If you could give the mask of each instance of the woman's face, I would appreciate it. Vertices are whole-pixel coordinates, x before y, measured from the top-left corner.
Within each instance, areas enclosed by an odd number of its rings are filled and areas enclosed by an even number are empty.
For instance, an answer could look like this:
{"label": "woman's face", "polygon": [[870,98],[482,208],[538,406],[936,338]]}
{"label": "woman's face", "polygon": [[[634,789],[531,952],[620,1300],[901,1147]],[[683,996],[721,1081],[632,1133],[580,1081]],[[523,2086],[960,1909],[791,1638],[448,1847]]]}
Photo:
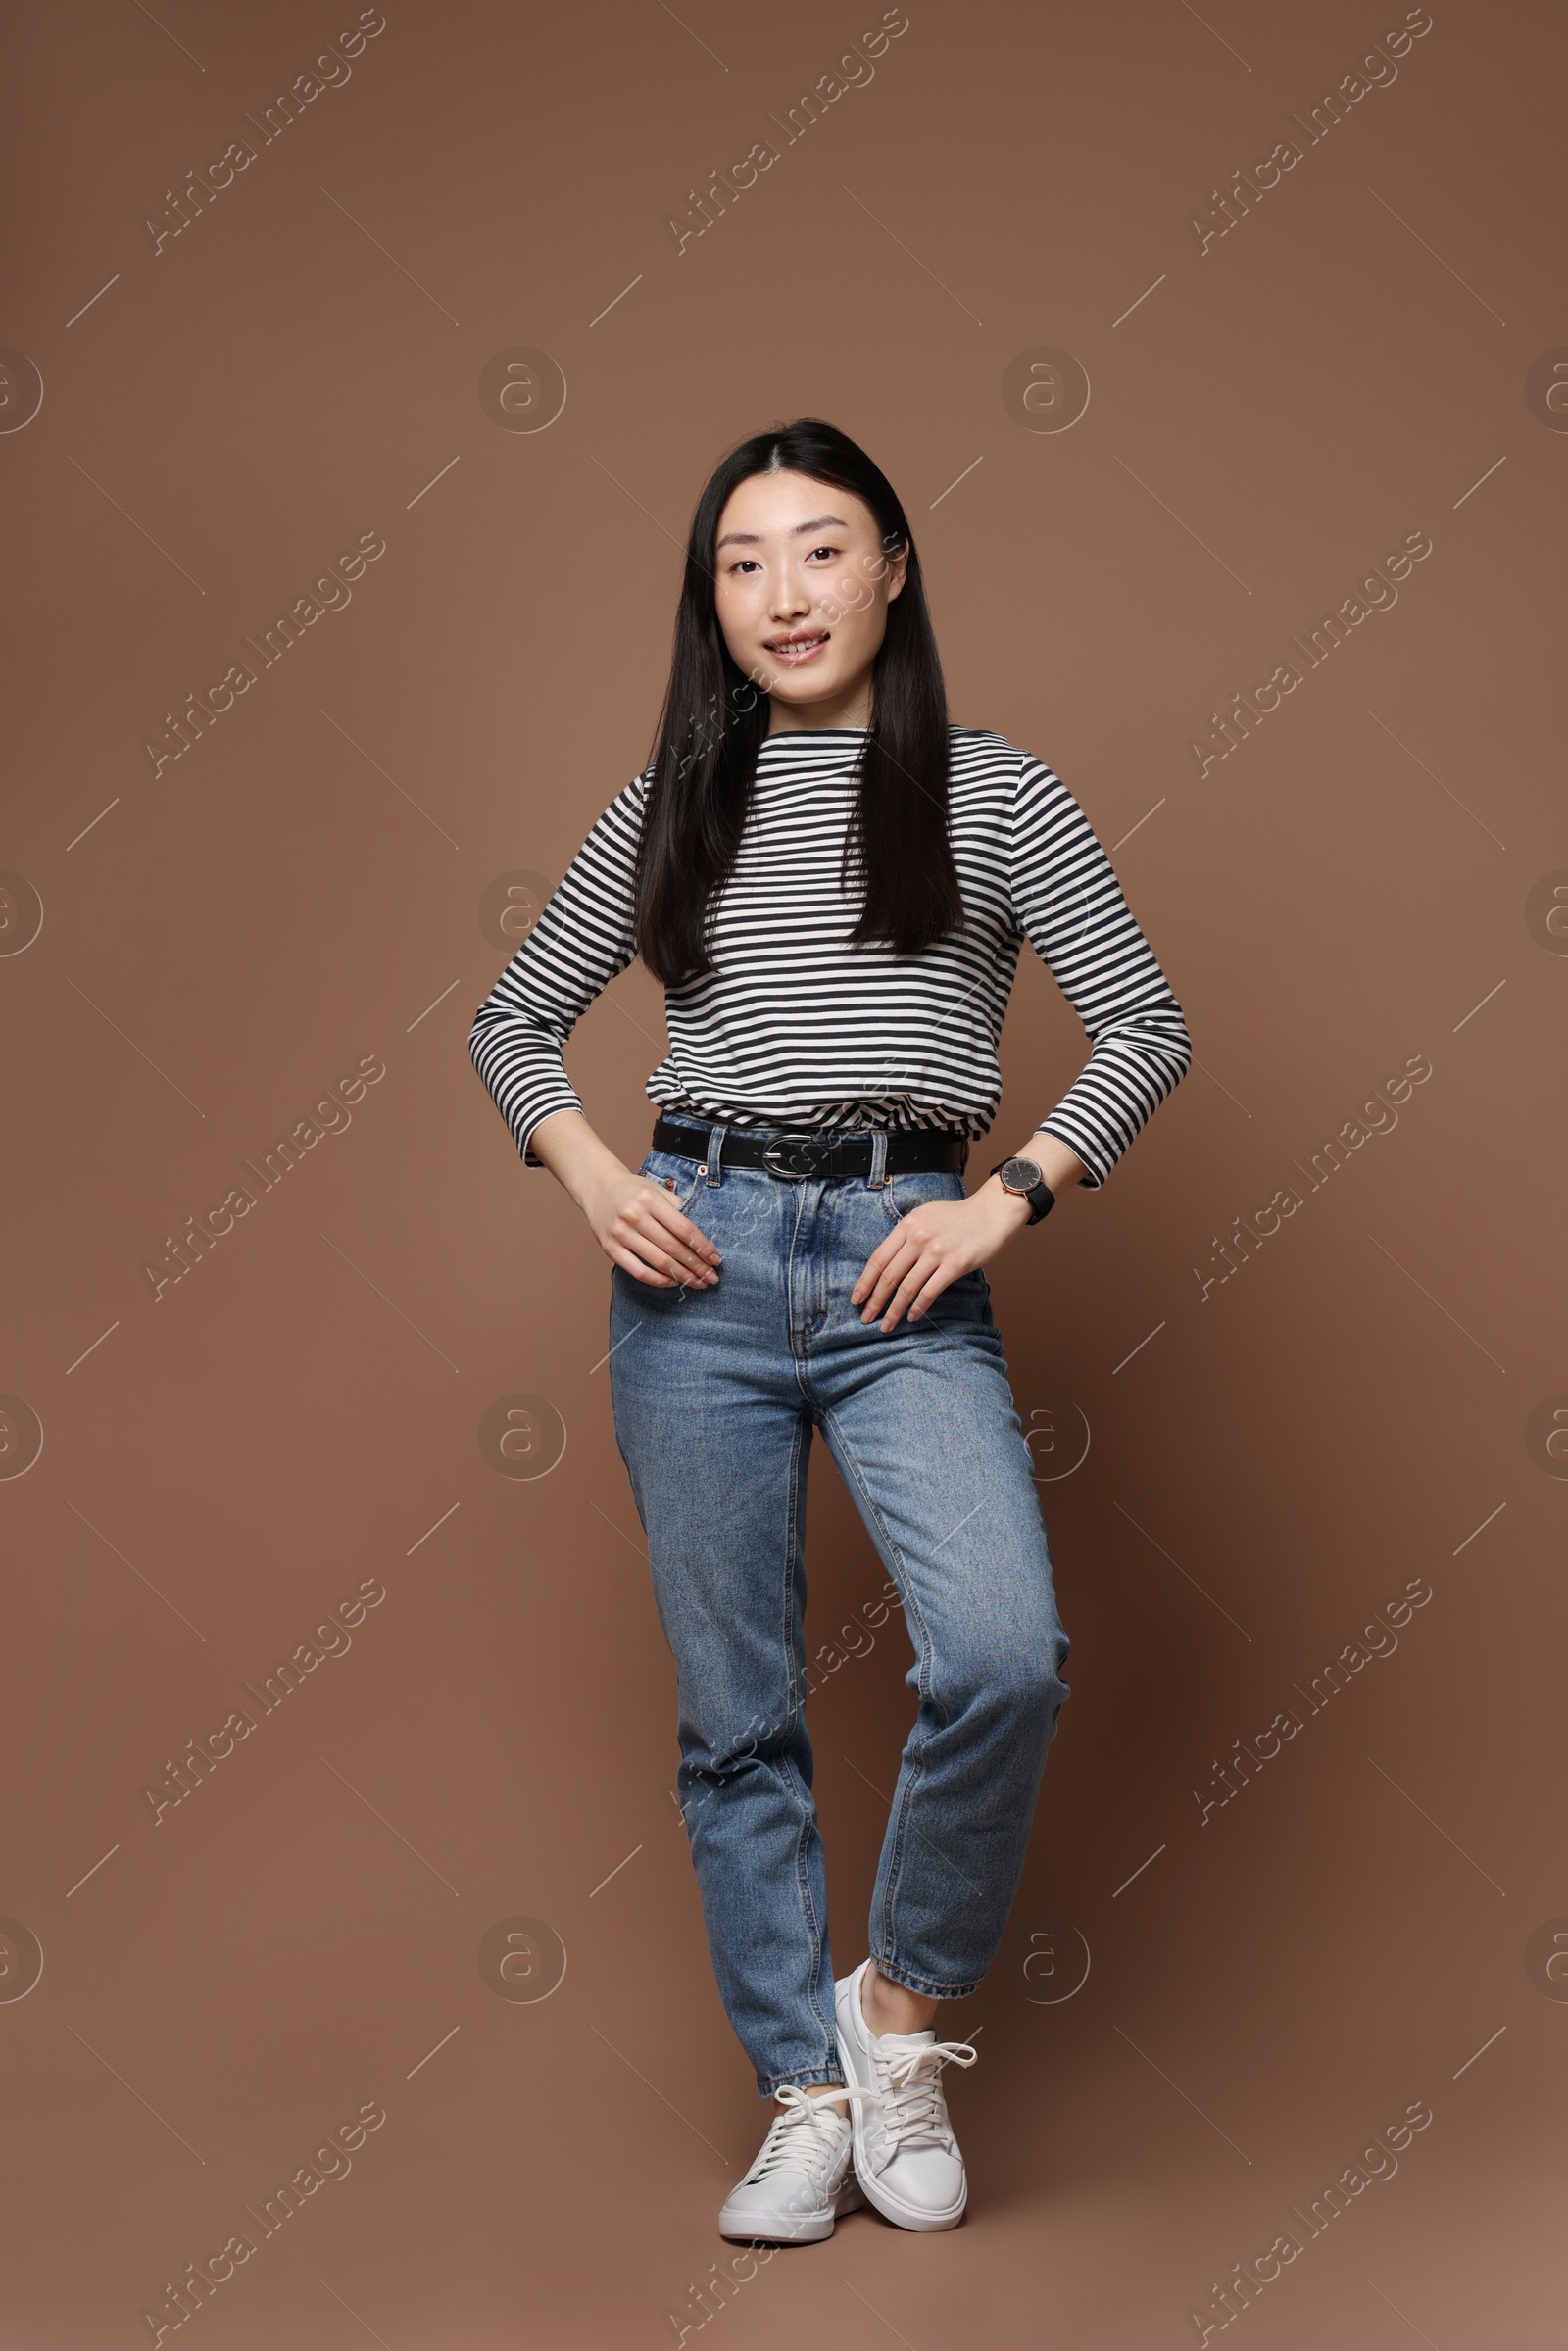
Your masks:
{"label": "woman's face", "polygon": [[855,495],[795,472],[780,471],[751,476],[733,491],[719,518],[714,562],[716,612],[727,647],[739,669],[778,703],[803,708],[830,705],[836,717],[868,687],[870,669],[885,636],[888,604],[904,587],[906,554],[885,555],[870,510]]}

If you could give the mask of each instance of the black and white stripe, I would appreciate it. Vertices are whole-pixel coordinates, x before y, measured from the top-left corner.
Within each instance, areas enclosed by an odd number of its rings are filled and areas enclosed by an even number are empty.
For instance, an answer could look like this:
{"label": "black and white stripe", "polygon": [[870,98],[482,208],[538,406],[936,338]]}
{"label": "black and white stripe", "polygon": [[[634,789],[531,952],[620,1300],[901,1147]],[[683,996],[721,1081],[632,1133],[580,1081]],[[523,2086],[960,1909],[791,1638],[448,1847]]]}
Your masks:
{"label": "black and white stripe", "polygon": [[[846,943],[858,909],[839,884],[862,728],[778,733],[764,740],[736,868],[715,911],[715,975],[665,992],[670,1053],[648,1078],[647,1095],[661,1107],[737,1126],[955,1128],[977,1140],[990,1129],[1001,1096],[997,1047],[1023,939],[1029,939],[1083,1023],[1093,1048],[1084,1069],[1053,1110],[1035,1122],[1073,1149],[1097,1188],[1189,1066],[1193,1052],[1181,1008],[1124,899],[1109,860],[1071,792],[1046,764],[992,732],[952,729],[951,832],[968,928],[913,957]],[[472,1057],[529,1166],[531,1130],[553,1112],[582,1106],[566,1076],[561,1051],[591,1000],[634,958],[632,875],[648,775],[629,783],[600,817],[524,942],[478,1009],[468,1043]]]}

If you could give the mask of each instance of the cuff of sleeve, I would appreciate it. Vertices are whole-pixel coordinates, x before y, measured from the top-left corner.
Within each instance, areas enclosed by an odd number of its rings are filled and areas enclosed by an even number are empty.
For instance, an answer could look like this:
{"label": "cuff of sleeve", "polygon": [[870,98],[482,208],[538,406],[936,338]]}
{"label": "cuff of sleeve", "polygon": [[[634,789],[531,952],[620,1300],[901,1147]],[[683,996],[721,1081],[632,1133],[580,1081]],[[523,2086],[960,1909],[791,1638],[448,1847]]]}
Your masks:
{"label": "cuff of sleeve", "polygon": [[543,1168],[545,1164],[534,1152],[532,1147],[532,1135],[545,1120],[564,1110],[582,1111],[583,1106],[579,1099],[572,1093],[567,1093],[562,1099],[550,1102],[540,1106],[531,1117],[528,1126],[517,1138],[523,1165],[527,1168]]}
{"label": "cuff of sleeve", "polygon": [[1048,1133],[1073,1151],[1087,1171],[1078,1188],[1085,1191],[1102,1188],[1115,1163],[1115,1157],[1106,1158],[1096,1147],[1087,1135],[1053,1116],[1041,1122],[1036,1131]]}

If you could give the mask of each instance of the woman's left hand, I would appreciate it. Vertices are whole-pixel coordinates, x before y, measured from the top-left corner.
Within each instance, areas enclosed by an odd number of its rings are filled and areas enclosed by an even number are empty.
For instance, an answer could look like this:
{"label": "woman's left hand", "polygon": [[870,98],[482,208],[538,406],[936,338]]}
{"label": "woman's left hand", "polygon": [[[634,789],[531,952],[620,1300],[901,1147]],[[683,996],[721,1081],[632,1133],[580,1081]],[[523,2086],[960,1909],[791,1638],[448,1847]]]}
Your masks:
{"label": "woman's left hand", "polygon": [[901,1219],[870,1256],[851,1295],[852,1305],[862,1306],[862,1324],[879,1319],[884,1332],[891,1332],[905,1315],[912,1325],[948,1286],[986,1262],[1028,1222],[1030,1207],[1026,1198],[1006,1193],[993,1177],[975,1193],[961,1201],[937,1201],[917,1207]]}

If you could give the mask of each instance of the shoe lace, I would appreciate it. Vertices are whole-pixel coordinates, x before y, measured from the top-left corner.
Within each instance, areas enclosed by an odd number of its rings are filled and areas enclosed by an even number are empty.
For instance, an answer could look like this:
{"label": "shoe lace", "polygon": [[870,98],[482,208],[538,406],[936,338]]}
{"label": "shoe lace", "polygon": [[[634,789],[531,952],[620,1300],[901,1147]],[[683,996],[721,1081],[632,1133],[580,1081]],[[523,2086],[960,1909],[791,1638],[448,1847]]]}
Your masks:
{"label": "shoe lace", "polygon": [[895,2055],[876,2054],[878,2118],[893,2147],[942,2143],[949,2130],[941,2075],[950,2063],[965,2069],[977,2063],[978,2053],[969,2042],[936,2042]]}
{"label": "shoe lace", "polygon": [[777,2172],[787,2170],[810,2171],[837,2153],[842,2142],[839,2128],[828,2128],[829,2118],[835,2127],[845,2119],[836,2112],[836,2097],[850,2098],[860,2093],[842,2088],[824,2097],[812,2097],[797,2085],[786,2084],[773,2093],[784,2110],[772,2123],[757,2159],[746,2178],[747,2184],[758,2182]]}

